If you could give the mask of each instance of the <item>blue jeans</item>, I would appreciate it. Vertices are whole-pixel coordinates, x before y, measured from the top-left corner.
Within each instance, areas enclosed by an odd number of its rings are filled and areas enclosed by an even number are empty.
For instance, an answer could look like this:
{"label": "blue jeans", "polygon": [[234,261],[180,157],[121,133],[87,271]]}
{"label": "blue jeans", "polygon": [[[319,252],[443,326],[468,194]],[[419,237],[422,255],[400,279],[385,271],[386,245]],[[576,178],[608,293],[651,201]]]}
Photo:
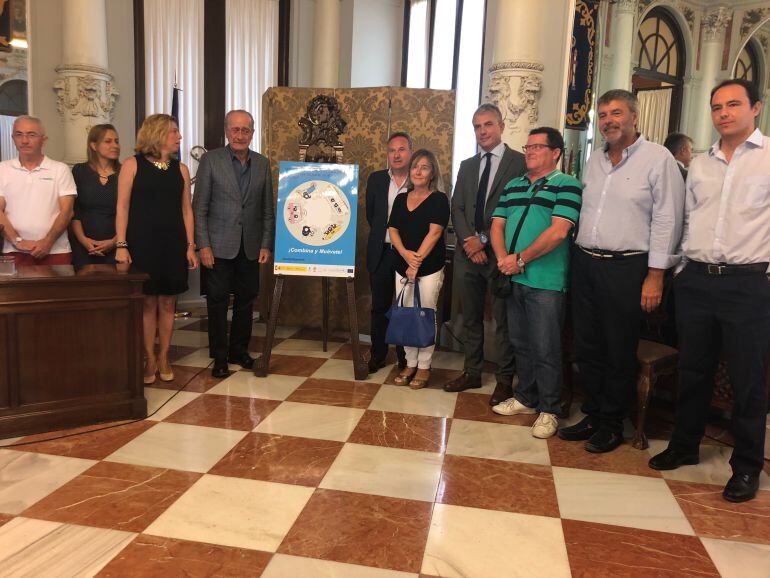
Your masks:
{"label": "blue jeans", "polygon": [[555,414],[560,412],[560,399],[563,376],[562,361],[562,328],[564,313],[564,292],[534,288],[514,282],[512,295],[507,298],[507,306],[509,333],[516,357],[516,366],[519,382],[512,395],[521,403],[540,412]]}

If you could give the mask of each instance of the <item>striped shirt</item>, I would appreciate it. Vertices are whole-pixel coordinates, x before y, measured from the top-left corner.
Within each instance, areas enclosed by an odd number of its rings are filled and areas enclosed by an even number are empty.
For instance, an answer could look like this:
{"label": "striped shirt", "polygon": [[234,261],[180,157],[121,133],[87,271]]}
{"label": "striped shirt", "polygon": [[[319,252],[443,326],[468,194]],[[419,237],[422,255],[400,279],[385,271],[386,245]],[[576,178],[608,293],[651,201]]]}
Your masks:
{"label": "striped shirt", "polygon": [[[512,252],[519,253],[533,243],[536,238],[551,225],[552,217],[563,218],[576,225],[580,214],[582,186],[578,179],[555,170],[531,184],[526,175],[512,180],[506,186],[492,217],[506,219],[505,236],[506,246],[509,253],[512,239],[515,231],[529,204],[530,205],[515,246]],[[524,273],[513,276],[512,280],[534,288],[565,291],[567,287],[569,256],[569,237],[554,249],[527,264]]]}

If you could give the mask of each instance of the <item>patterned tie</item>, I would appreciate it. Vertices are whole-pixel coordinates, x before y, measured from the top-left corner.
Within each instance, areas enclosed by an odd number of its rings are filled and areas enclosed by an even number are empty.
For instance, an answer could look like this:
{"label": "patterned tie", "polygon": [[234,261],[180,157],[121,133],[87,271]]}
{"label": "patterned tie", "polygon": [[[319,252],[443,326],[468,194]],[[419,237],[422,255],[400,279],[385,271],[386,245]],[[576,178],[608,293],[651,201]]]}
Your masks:
{"label": "patterned tie", "polygon": [[484,156],[486,163],[479,182],[475,214],[475,227],[478,232],[484,232],[485,218],[484,220],[485,205],[491,167],[491,161],[492,153],[487,151]]}

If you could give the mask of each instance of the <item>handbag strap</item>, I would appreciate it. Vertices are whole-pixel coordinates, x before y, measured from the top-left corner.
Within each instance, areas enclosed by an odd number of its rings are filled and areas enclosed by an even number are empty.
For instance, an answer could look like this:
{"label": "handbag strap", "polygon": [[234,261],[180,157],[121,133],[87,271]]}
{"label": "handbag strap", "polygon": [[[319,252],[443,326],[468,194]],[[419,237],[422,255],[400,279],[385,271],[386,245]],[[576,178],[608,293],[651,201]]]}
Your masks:
{"label": "handbag strap", "polygon": [[413,305],[416,309],[421,307],[421,302],[419,288],[419,278],[416,277],[414,283],[414,290]]}
{"label": "handbag strap", "polygon": [[548,182],[547,178],[544,177],[545,180],[536,186],[528,200],[527,204],[514,232],[509,249],[508,254],[513,254],[515,251],[515,246],[522,228],[524,222],[534,199],[537,194]]}

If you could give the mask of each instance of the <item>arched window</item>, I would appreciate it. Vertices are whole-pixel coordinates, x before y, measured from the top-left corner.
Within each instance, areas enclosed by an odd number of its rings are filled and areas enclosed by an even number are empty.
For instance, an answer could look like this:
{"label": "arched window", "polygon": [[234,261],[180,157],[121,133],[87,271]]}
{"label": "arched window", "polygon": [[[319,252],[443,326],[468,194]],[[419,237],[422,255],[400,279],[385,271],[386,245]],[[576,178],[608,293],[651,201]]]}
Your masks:
{"label": "arched window", "polygon": [[13,117],[28,113],[27,94],[27,81],[18,79],[14,79],[6,82],[0,85],[0,115],[13,116]]}
{"label": "arched window", "polygon": [[655,101],[654,107],[659,110],[662,101],[670,99],[670,105],[665,107],[670,110],[667,123],[663,118],[662,127],[657,130],[665,139],[665,133],[678,131],[681,111],[683,79],[685,70],[685,51],[683,38],[679,27],[673,17],[664,8],[654,8],[639,25],[637,36],[639,49],[637,54],[638,64],[634,71],[632,82],[633,90],[640,99],[640,105],[643,109],[646,102]]}
{"label": "arched window", "polygon": [[754,84],[759,90],[759,79],[760,77],[759,62],[756,48],[752,40],[749,40],[740,53],[736,62],[735,68],[734,77],[739,79],[743,79]]}

